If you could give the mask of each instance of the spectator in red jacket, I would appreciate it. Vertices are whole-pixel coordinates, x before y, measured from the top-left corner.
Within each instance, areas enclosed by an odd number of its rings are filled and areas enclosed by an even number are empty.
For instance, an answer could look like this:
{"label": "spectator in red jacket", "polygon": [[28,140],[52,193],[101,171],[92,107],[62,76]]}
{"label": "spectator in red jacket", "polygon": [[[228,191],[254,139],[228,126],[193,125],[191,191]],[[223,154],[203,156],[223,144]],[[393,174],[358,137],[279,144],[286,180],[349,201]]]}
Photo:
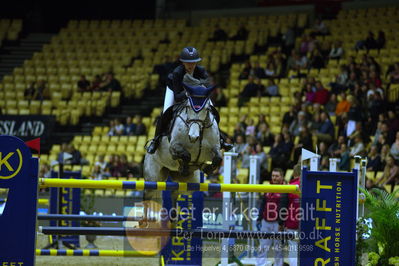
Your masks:
{"label": "spectator in red jacket", "polygon": [[[258,222],[261,222],[261,232],[278,232],[284,230],[284,223],[282,215],[279,214],[282,209],[286,210],[288,203],[288,198],[287,194],[283,193],[265,193],[263,199],[260,209],[258,220]],[[274,263],[275,266],[283,266],[283,253],[281,240],[265,239],[260,239],[260,247],[259,251],[256,265],[266,265],[268,251],[272,249],[272,245],[274,245],[275,260]],[[271,184],[283,184],[284,179],[283,178],[284,174],[282,169],[278,168],[272,169]]]}
{"label": "spectator in red jacket", "polygon": [[328,102],[329,96],[329,91],[325,88],[324,87],[320,81],[317,81],[316,84],[316,90],[314,98],[314,103],[318,103],[322,105],[324,105]]}
{"label": "spectator in red jacket", "polygon": [[[288,214],[287,218],[285,222],[285,228],[287,232],[297,232],[299,228],[299,222],[298,215],[299,217],[300,200],[300,196],[297,194],[293,194],[289,193],[288,196]],[[289,249],[288,259],[289,261],[289,265],[298,265],[298,260],[297,255],[298,257],[297,249],[298,251],[298,242],[294,240],[288,240]],[[298,164],[294,166],[293,172],[293,176],[289,184],[291,185],[295,185],[299,186],[300,184],[301,170],[301,166],[302,165]]]}

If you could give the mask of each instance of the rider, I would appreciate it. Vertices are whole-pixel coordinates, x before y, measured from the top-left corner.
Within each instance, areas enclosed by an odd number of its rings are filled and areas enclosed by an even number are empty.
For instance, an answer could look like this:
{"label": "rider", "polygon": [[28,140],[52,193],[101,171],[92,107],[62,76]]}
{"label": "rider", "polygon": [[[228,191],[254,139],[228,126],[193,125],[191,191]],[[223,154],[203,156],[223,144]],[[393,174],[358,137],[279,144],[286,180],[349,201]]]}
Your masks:
{"label": "rider", "polygon": [[[160,140],[168,124],[172,119],[172,108],[169,108],[175,103],[179,103],[186,99],[186,93],[183,87],[183,79],[186,73],[191,75],[193,78],[197,79],[207,87],[209,87],[208,73],[206,71],[204,67],[196,65],[201,59],[196,48],[192,47],[185,47],[180,54],[180,60],[182,64],[178,66],[168,75],[168,79],[165,97],[163,113],[157,122],[155,136],[148,147],[146,148],[148,153],[153,154],[159,146]],[[221,133],[221,147],[228,151],[234,146],[225,142],[225,135]]]}

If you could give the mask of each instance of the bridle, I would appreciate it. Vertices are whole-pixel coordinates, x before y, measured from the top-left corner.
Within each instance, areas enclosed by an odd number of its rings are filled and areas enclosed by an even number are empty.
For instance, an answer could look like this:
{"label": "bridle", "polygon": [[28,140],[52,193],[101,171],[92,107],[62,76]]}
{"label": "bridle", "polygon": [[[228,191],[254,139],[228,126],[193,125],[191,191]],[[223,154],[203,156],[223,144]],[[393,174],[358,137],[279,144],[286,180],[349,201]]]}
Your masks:
{"label": "bridle", "polygon": [[[198,119],[185,119],[181,116],[182,112],[185,111],[187,118],[189,117],[188,115],[188,111],[190,107],[189,105],[185,105],[179,113],[177,117],[181,119],[185,125],[188,131],[193,124],[197,124],[199,127],[200,131],[198,141],[199,139],[199,150],[197,155],[195,161],[192,162],[193,165],[197,165],[199,159],[202,151],[202,144],[204,133],[203,135],[204,130],[209,128],[212,127],[212,126],[215,121],[215,117],[214,115],[212,121],[210,118],[210,114],[212,109],[208,106],[205,110],[202,110],[199,112],[206,111],[206,115],[204,120]],[[192,139],[189,135],[190,142],[193,143],[198,139]]]}

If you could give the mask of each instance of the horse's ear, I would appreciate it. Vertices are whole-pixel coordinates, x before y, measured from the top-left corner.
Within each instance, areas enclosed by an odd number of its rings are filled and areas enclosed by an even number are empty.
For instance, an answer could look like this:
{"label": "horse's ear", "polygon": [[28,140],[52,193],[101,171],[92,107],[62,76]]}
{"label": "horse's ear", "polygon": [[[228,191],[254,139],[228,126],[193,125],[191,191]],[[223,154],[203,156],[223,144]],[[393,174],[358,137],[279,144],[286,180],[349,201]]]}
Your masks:
{"label": "horse's ear", "polygon": [[184,88],[190,95],[194,92],[195,88],[191,86],[186,84],[187,83],[182,82],[184,83],[182,83]]}
{"label": "horse's ear", "polygon": [[214,91],[217,86],[215,85],[212,86],[208,88],[206,88],[206,96],[208,96]]}

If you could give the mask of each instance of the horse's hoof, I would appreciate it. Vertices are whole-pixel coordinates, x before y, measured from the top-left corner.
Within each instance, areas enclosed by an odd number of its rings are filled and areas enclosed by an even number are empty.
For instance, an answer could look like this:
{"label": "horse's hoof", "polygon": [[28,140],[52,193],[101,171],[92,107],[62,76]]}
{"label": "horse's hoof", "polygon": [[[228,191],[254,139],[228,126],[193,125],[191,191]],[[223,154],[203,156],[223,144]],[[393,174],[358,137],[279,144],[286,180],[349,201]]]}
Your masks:
{"label": "horse's hoof", "polygon": [[188,167],[183,167],[180,172],[181,175],[184,176],[188,176],[190,174],[189,169]]}
{"label": "horse's hoof", "polygon": [[182,171],[181,175],[184,177],[191,175],[190,174],[190,172],[188,171]]}
{"label": "horse's hoof", "polygon": [[210,166],[206,166],[203,170],[203,172],[207,175],[208,175],[212,174],[215,169],[215,168],[209,165]]}

